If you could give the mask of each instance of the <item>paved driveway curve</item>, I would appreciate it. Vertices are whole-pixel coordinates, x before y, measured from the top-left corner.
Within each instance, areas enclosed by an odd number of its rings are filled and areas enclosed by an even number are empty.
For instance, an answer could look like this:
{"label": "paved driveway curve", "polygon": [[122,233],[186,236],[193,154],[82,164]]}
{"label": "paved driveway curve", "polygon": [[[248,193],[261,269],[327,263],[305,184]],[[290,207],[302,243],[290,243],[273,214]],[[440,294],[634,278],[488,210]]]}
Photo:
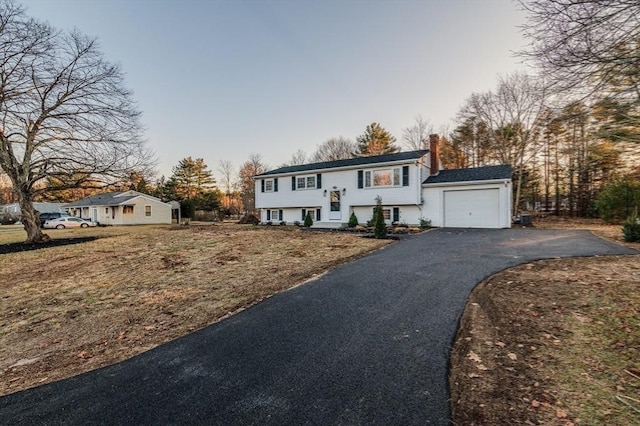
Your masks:
{"label": "paved driveway curve", "polygon": [[215,424],[226,425],[335,424],[449,424],[447,375],[449,351],[468,293],[482,279],[504,268],[542,258],[639,253],[602,240],[585,231],[512,229],[506,230],[467,230],[441,229],[408,239],[333,270],[320,279],[278,295],[228,319],[123,362],[76,377],[0,398],[0,424]]}

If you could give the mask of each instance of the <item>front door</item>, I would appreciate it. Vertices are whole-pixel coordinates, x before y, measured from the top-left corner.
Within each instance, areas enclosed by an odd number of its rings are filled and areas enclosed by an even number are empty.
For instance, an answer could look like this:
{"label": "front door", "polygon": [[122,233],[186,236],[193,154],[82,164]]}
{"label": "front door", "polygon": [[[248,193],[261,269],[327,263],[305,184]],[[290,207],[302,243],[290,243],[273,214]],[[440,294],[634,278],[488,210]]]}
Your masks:
{"label": "front door", "polygon": [[92,208],[91,211],[91,218],[92,222],[98,222],[97,217],[97,208]]}
{"label": "front door", "polygon": [[329,220],[340,220],[341,218],[340,192],[341,191],[331,191],[330,196],[330,213]]}

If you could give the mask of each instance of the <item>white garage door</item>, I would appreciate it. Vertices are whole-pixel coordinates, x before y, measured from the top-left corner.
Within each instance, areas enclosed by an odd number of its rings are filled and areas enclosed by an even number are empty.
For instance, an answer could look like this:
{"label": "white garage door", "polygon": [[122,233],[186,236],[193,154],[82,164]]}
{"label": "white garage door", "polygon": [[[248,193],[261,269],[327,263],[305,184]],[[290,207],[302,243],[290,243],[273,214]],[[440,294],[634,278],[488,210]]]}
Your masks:
{"label": "white garage door", "polygon": [[450,227],[481,228],[499,228],[500,220],[499,189],[482,189],[480,190],[466,190],[444,191],[444,227]]}

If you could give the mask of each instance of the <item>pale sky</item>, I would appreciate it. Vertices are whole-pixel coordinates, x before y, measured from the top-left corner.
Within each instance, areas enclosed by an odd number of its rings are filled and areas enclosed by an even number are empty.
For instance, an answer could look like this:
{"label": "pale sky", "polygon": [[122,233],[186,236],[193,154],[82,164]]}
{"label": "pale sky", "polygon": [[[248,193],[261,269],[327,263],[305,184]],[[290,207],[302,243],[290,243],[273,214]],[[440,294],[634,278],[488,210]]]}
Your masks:
{"label": "pale sky", "polygon": [[498,75],[527,69],[513,54],[525,44],[518,28],[525,16],[511,0],[268,1],[160,0],[25,0],[27,14],[65,30],[76,28],[85,34],[99,38],[105,58],[122,66],[128,87],[133,91],[146,128],[145,137],[159,159],[158,175],[171,175],[171,168],[187,156],[203,158],[215,175],[219,160],[230,160],[238,168],[252,153],[261,154],[272,169],[289,160],[298,148],[310,155],[319,144],[332,137],[343,136],[355,140],[372,121],[378,122],[400,141],[403,129],[412,125],[419,114],[438,130],[443,126],[453,127],[456,114],[469,94],[494,89]]}

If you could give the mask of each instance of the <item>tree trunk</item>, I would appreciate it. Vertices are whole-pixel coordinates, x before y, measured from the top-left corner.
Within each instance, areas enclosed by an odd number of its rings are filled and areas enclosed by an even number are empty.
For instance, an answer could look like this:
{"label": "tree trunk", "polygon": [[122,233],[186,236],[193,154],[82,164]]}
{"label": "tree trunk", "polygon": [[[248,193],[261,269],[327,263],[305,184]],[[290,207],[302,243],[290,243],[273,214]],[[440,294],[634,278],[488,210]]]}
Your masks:
{"label": "tree trunk", "polygon": [[48,235],[43,233],[40,228],[40,223],[38,215],[33,207],[33,203],[28,194],[20,192],[18,194],[21,213],[21,220],[27,235],[26,243],[42,243],[50,241],[51,239]]}

